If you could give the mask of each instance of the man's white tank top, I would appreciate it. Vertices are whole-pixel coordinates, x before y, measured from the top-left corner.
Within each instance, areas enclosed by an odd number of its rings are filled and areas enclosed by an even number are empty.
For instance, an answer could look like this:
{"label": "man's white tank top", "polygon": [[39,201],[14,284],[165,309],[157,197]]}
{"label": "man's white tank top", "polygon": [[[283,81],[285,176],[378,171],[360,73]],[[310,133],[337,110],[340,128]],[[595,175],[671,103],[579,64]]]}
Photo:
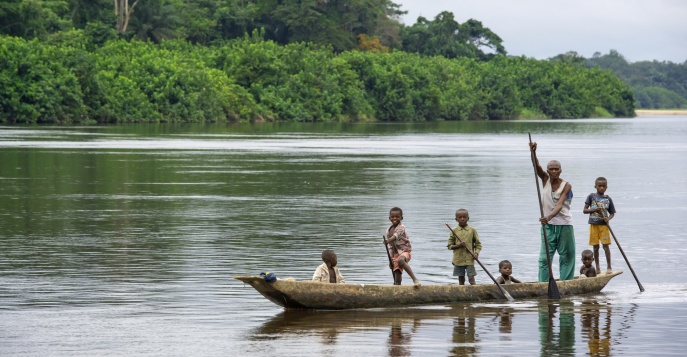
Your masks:
{"label": "man's white tank top", "polygon": [[[566,181],[562,180],[557,191],[552,192],[551,179],[549,178],[543,188],[542,201],[542,205],[545,216],[546,215],[550,214],[556,206],[567,183]],[[569,193],[569,198],[565,196],[561,210],[555,217],[548,222],[550,225],[572,225],[572,215],[570,211],[570,207],[572,196],[572,192]]]}

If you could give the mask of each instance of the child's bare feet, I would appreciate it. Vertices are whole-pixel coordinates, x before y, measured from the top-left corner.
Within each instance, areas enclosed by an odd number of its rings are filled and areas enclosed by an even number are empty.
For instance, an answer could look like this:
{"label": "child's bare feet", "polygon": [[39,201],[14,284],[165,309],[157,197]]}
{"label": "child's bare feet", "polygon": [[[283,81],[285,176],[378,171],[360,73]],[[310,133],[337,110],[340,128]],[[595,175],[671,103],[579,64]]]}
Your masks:
{"label": "child's bare feet", "polygon": [[412,282],[414,282],[414,286],[417,287],[421,286],[421,284],[419,280],[416,279]]}
{"label": "child's bare feet", "polygon": [[613,272],[611,267],[608,267],[606,272],[607,274],[611,274]]}
{"label": "child's bare feet", "polygon": [[601,267],[597,265],[596,267],[596,271],[598,274],[602,274],[602,272],[600,268]]}

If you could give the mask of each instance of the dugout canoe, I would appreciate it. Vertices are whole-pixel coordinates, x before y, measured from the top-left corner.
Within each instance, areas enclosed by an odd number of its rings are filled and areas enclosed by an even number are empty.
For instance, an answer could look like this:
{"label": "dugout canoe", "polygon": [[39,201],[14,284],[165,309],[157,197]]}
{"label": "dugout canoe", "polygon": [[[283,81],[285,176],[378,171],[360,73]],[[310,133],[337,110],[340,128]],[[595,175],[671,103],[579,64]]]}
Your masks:
{"label": "dugout canoe", "polygon": [[[460,302],[474,302],[496,300],[506,300],[495,284],[463,285],[454,284],[444,285],[424,285],[417,287],[410,285],[332,284],[281,279],[269,283],[261,276],[235,276],[235,278],[251,286],[270,301],[287,309],[306,309],[331,310],[382,308],[446,304]],[[556,280],[561,297],[599,293],[612,278],[623,273],[619,270],[592,278],[575,279],[564,281]],[[514,299],[546,298],[548,294],[548,282],[529,282],[527,283],[502,285]]]}

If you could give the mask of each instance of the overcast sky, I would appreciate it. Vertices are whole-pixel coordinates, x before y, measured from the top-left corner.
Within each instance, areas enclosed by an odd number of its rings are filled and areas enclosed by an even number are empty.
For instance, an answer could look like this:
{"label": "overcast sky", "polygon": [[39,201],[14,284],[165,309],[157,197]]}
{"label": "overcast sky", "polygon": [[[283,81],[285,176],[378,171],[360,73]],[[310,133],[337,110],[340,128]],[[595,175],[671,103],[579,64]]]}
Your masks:
{"label": "overcast sky", "polygon": [[401,18],[406,25],[413,25],[420,15],[432,21],[440,11],[451,11],[460,24],[473,17],[501,37],[509,55],[521,55],[543,59],[574,50],[580,55],[589,58],[596,52],[606,54],[613,48],[631,62],[649,60],[670,61],[681,64],[687,61],[687,0],[402,0],[392,0],[409,13]]}

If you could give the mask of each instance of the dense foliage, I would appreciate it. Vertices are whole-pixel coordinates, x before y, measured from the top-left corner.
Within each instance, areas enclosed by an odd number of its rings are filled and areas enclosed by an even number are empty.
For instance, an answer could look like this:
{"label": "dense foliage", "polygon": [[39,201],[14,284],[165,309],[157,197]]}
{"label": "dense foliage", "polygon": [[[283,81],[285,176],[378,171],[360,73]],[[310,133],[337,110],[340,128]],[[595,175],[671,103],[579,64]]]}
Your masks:
{"label": "dense foliage", "polygon": [[116,0],[5,0],[0,3],[0,33],[30,39],[44,39],[52,33],[70,29],[87,29],[103,39],[115,37],[134,38],[159,42],[166,39],[184,39],[191,42],[208,45],[212,42],[240,38],[256,29],[264,29],[265,38],[281,44],[305,42],[332,46],[336,51],[350,50],[357,45],[357,35],[364,34],[379,38],[384,45],[396,47],[400,45],[398,16],[403,14],[398,5],[389,0]]}
{"label": "dense foliage", "polygon": [[399,5],[389,0],[131,0],[7,0],[0,3],[0,33],[24,38],[46,40],[56,33],[76,29],[85,31],[94,44],[100,45],[116,37],[157,42],[170,39],[180,39],[203,45],[239,38],[260,29],[264,38],[282,44],[304,42],[332,47],[336,53],[372,45],[377,48],[397,49],[429,55],[441,55],[448,58],[463,57],[487,59],[496,54],[506,54],[501,39],[478,21],[471,19],[462,24],[456,22],[452,13],[443,11],[431,21],[420,16],[413,26],[407,27],[400,23],[399,16],[404,14]]}
{"label": "dense foliage", "polygon": [[554,61],[574,64],[591,68],[600,68],[609,70],[632,88],[636,99],[637,108],[658,109],[668,109],[687,108],[687,61],[681,64],[671,62],[649,61],[643,61],[631,63],[615,50],[611,50],[608,54],[602,55],[597,52],[590,58],[581,57],[574,52],[559,55],[553,58]]}
{"label": "dense foliage", "polygon": [[489,119],[515,119],[526,112],[554,118],[575,118],[606,114],[621,117],[633,116],[633,97],[627,86],[607,71],[532,59],[497,57],[487,62],[462,57],[451,59],[395,51],[388,53],[352,51],[337,53],[331,48],[302,43],[284,45],[262,40],[259,34],[213,46],[203,46],[179,40],[165,41],[160,44],[123,39],[107,41],[103,46],[89,47],[89,38],[79,31],[72,31],[48,43],[35,40],[28,41],[14,37],[0,37],[0,123],[175,122],[279,120],[290,121],[341,121],[364,120],[402,121]]}
{"label": "dense foliage", "polygon": [[687,108],[687,61],[681,64],[669,62],[649,61],[644,61],[631,63],[627,62],[623,56],[613,50],[605,55],[596,54],[585,62],[589,66],[596,66],[610,70],[634,89],[638,107],[655,109],[660,108]]}
{"label": "dense foliage", "polygon": [[496,55],[506,54],[501,38],[476,20],[471,19],[462,24],[456,22],[453,13],[444,11],[437,15],[434,20],[430,21],[423,17],[419,17],[416,23],[409,27],[402,27],[403,51],[412,52],[428,55],[439,55],[447,58],[466,57],[470,58],[489,59]]}
{"label": "dense foliage", "polygon": [[[507,58],[501,38],[474,19],[459,24],[452,13],[444,11],[431,20],[420,17],[414,25],[406,27],[399,22],[400,6],[389,0],[7,0],[0,3],[0,95],[0,123],[75,123],[247,121],[349,121],[372,120],[395,121],[537,118],[574,118],[596,116],[634,116],[634,99],[627,86],[605,71],[562,62],[555,63],[524,58]],[[643,97],[666,96],[658,89],[648,88]]]}

